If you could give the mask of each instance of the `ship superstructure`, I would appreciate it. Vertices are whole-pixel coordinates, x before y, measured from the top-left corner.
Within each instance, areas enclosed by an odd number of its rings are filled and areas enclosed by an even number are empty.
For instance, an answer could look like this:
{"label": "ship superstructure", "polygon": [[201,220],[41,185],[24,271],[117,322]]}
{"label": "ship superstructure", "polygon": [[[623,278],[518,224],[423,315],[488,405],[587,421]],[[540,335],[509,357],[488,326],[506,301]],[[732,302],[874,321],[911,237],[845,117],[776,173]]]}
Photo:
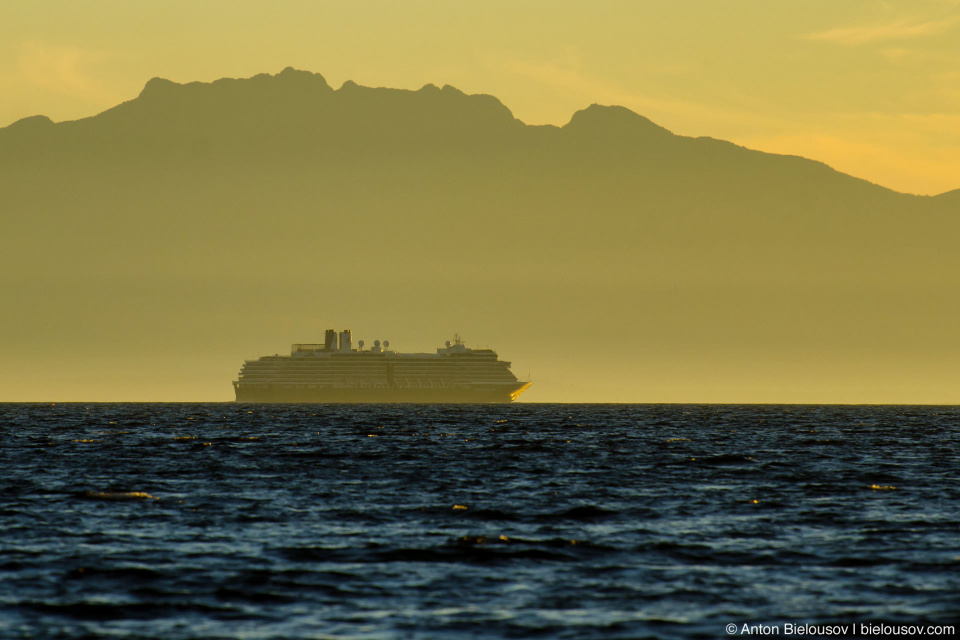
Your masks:
{"label": "ship superstructure", "polygon": [[354,349],[351,330],[337,331],[326,330],[324,344],[292,344],[290,355],[267,356],[244,362],[234,386],[237,401],[246,402],[449,403],[507,403],[513,401],[530,386],[531,382],[519,381],[511,371],[509,362],[501,361],[492,349],[468,349],[458,337],[432,353],[399,353],[389,349],[389,342],[376,340],[371,348],[365,349],[362,339]]}

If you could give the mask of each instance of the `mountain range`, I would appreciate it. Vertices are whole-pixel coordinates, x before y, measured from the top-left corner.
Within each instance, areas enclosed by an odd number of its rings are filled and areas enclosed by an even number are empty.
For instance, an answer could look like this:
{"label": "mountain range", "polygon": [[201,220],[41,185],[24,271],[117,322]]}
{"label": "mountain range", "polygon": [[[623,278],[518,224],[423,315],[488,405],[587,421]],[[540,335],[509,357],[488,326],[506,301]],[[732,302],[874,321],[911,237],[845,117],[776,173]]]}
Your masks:
{"label": "mountain range", "polygon": [[87,119],[57,123],[38,115],[0,129],[0,191],[3,202],[0,285],[7,294],[0,326],[0,400],[227,400],[242,359],[285,350],[290,343],[315,341],[325,328],[352,328],[356,337],[388,339],[399,350],[432,350],[458,330],[470,344],[495,346],[521,376],[533,375],[529,400],[634,401],[943,402],[960,400],[960,376],[953,365],[957,346],[960,189],[933,197],[902,194],[841,173],[810,159],[757,152],[722,140],[678,136],[624,107],[590,105],[561,127],[525,125],[494,97],[428,85],[416,91],[365,87],[349,82],[334,90],[319,74],[287,69],[278,74],[182,85],[155,77],[136,98]]}

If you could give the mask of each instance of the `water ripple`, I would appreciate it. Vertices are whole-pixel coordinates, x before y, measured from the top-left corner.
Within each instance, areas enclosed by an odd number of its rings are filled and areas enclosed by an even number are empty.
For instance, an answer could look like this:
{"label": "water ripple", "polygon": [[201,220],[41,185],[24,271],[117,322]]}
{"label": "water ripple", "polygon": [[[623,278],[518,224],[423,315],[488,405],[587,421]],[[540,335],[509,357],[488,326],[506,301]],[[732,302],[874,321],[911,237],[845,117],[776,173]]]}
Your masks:
{"label": "water ripple", "polygon": [[960,407],[906,407],[635,405],[384,406],[189,404],[0,404],[0,627],[7,638],[512,638],[718,638],[729,623],[953,623],[960,590],[960,484],[955,471],[960,444]]}

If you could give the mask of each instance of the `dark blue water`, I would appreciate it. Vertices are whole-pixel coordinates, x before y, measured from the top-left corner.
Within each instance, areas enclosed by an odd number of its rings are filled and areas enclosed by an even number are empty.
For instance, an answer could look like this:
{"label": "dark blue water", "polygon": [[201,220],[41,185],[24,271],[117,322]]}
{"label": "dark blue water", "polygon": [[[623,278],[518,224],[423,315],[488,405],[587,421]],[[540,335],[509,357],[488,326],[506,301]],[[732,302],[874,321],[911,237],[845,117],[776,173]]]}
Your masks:
{"label": "dark blue water", "polygon": [[0,415],[0,638],[724,638],[727,624],[777,626],[782,636],[788,625],[855,625],[846,636],[870,635],[857,625],[956,625],[960,608],[960,408],[622,405],[391,406],[186,404],[4,405]]}

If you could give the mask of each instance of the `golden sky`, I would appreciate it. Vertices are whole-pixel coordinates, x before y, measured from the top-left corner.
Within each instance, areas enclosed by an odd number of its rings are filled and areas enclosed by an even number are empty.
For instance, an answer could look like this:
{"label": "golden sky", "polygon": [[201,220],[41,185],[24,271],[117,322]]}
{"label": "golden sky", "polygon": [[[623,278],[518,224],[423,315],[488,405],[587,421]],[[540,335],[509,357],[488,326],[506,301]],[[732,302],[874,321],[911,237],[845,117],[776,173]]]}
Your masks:
{"label": "golden sky", "polygon": [[349,79],[365,85],[416,89],[427,83],[454,85],[465,92],[494,94],[524,122],[566,124],[573,112],[593,103],[624,105],[679,134],[727,139],[752,148],[819,159],[838,169],[906,193],[935,194],[960,187],[960,0],[624,0],[595,2],[560,0],[487,0],[481,3],[443,1],[203,0],[4,0],[0,12],[0,127],[26,116],[44,114],[58,121],[89,116],[136,96],[149,78],[158,76],[181,82],[274,73],[288,66],[322,73],[334,88]]}

